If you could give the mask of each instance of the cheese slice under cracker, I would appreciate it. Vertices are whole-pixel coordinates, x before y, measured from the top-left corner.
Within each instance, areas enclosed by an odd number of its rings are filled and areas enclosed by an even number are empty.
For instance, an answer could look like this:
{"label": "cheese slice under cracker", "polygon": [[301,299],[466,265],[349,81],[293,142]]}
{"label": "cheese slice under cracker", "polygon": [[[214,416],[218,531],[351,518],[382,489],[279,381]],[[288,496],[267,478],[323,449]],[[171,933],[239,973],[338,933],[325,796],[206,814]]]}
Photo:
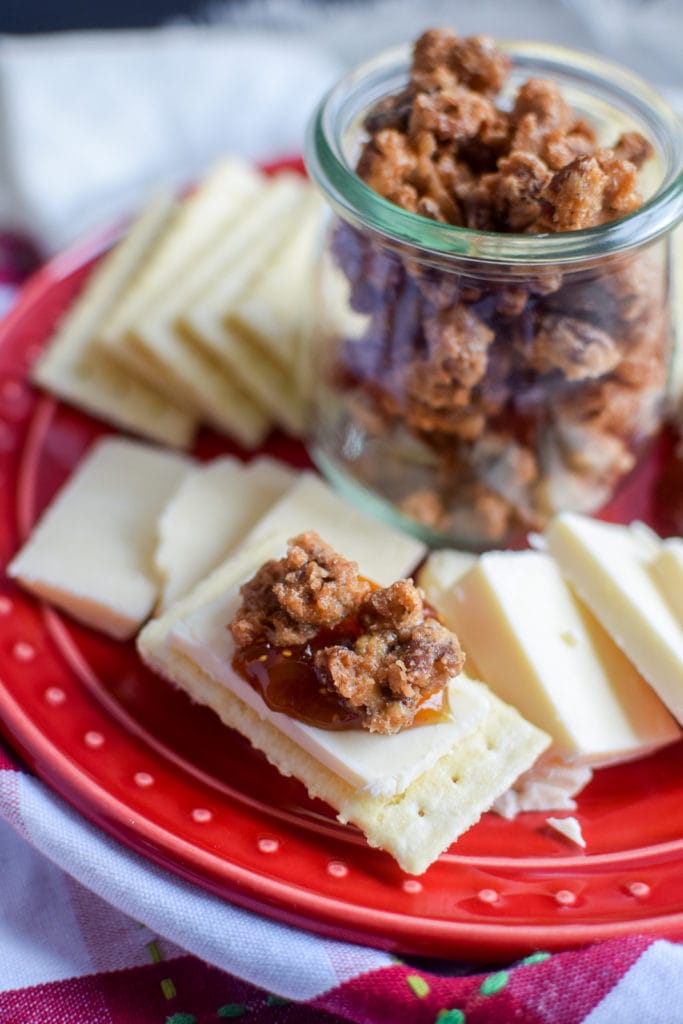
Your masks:
{"label": "cheese slice under cracker", "polygon": [[187,447],[191,444],[197,427],[196,418],[170,400],[155,386],[135,377],[99,348],[95,340],[102,320],[136,272],[171,216],[175,199],[164,191],[152,199],[122,239],[97,265],[79,296],[63,318],[44,352],[32,370],[32,380],[49,392],[86,411],[119,427],[172,446]]}
{"label": "cheese slice under cracker", "polygon": [[[453,711],[452,734],[446,722],[440,735],[451,739],[443,750],[430,727],[419,727],[390,737],[313,729],[312,740],[286,716],[268,710],[255,693],[238,695],[231,684],[225,626],[216,616],[228,612],[226,599],[265,559],[272,557],[281,541],[273,537],[242,549],[159,619],[149,623],[138,637],[139,652],[150,667],[187,692],[195,700],[212,708],[226,725],[237,729],[285,775],[293,775],[303,783],[311,796],[323,799],[335,810],[340,821],[358,825],[371,845],[388,851],[406,872],[420,875],[451,843],[477,820],[550,743],[549,737],[524,721],[515,710],[499,701],[482,685],[462,675],[449,684],[449,698]],[[375,782],[349,781],[348,772],[359,771],[358,747],[363,748],[363,765]],[[351,736],[348,753],[344,753],[344,736]],[[390,764],[401,766],[392,775]],[[463,718],[458,730],[458,707]]]}
{"label": "cheese slice under cracker", "polygon": [[94,445],[44,513],[29,538],[6,571],[31,592],[66,611],[76,619],[117,639],[129,638],[152,613],[159,589],[153,563],[158,515],[193,464],[186,456],[123,438],[107,436]]}

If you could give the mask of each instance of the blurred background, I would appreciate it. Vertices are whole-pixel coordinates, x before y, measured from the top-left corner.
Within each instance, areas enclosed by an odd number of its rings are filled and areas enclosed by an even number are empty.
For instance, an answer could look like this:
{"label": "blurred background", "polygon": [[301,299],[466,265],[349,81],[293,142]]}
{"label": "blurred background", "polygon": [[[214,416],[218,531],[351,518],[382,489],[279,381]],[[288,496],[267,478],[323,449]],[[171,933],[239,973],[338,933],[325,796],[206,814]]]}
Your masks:
{"label": "blurred background", "polygon": [[137,209],[145,192],[162,179],[176,185],[195,179],[223,152],[237,152],[259,160],[301,153],[307,120],[320,97],[345,69],[387,46],[415,38],[426,26],[448,24],[463,34],[487,33],[495,37],[527,37],[582,48],[624,63],[647,78],[683,110],[683,64],[679,55],[683,34],[682,0],[480,0],[475,4],[454,0],[103,0],[0,0],[0,230],[28,235],[45,255],[57,251],[83,232]]}

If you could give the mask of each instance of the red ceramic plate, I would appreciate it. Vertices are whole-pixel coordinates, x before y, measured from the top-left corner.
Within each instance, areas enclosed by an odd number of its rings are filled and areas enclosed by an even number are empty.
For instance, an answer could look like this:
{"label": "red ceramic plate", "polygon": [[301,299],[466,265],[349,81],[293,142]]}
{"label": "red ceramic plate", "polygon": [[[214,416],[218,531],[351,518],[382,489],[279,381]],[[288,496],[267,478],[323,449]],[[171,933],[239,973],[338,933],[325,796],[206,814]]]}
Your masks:
{"label": "red ceramic plate", "polygon": [[[119,645],[74,624],[31,599],[3,578],[0,585],[0,715],[8,739],[40,776],[91,820],[143,855],[199,885],[241,905],[286,922],[340,938],[421,954],[474,958],[509,958],[538,948],[559,949],[640,930],[683,939],[683,750],[680,745],[637,763],[601,771],[580,798],[578,816],[588,845],[585,853],[546,827],[544,815],[528,814],[511,823],[488,814],[418,880],[405,876],[388,855],[369,849],[357,831],[337,824],[327,806],[309,800],[300,784],[283,778],[238,735],[222,727],[214,716],[142,668],[132,645]],[[4,566],[27,534],[39,512],[103,427],[85,416],[35,393],[27,382],[28,368],[62,312],[75,296],[107,238],[56,259],[33,279],[0,331],[0,554]],[[683,476],[664,443],[610,511],[612,517],[639,515],[665,529],[673,529],[679,511],[672,502]],[[271,453],[303,465],[306,453],[278,436],[267,445]],[[200,458],[226,450],[224,442],[207,435],[199,443]]]}

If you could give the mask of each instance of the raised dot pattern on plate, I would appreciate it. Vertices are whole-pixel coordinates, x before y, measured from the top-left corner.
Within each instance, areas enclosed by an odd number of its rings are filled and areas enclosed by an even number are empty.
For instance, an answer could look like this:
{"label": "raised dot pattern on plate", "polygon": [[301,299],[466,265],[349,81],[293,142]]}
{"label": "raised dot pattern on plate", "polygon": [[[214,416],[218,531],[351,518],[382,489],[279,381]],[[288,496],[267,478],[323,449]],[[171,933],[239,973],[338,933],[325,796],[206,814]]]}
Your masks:
{"label": "raised dot pattern on plate", "polygon": [[36,655],[36,651],[33,645],[25,641],[17,641],[12,648],[13,657],[18,661],[27,663],[33,661]]}
{"label": "raised dot pattern on plate", "polygon": [[44,696],[47,703],[55,707],[63,704],[66,700],[66,694],[62,688],[54,686],[50,686],[44,691]]}

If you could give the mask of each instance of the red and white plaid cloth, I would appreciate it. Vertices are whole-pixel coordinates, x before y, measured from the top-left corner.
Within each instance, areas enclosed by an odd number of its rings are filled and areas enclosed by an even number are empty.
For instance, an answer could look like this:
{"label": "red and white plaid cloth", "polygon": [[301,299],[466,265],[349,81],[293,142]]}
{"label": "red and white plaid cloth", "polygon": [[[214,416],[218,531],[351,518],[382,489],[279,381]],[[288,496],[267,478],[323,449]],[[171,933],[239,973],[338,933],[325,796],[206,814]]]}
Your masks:
{"label": "red and white plaid cloth", "polygon": [[[676,1024],[683,1021],[683,945],[636,935],[563,954],[539,953],[504,969],[398,959],[380,951],[317,937],[247,912],[178,879],[123,847],[83,819],[35,777],[0,742],[0,1024],[211,1024],[235,1018],[254,1024],[508,1024]],[[7,308],[34,258],[31,249],[18,238],[0,238],[0,309]]]}

